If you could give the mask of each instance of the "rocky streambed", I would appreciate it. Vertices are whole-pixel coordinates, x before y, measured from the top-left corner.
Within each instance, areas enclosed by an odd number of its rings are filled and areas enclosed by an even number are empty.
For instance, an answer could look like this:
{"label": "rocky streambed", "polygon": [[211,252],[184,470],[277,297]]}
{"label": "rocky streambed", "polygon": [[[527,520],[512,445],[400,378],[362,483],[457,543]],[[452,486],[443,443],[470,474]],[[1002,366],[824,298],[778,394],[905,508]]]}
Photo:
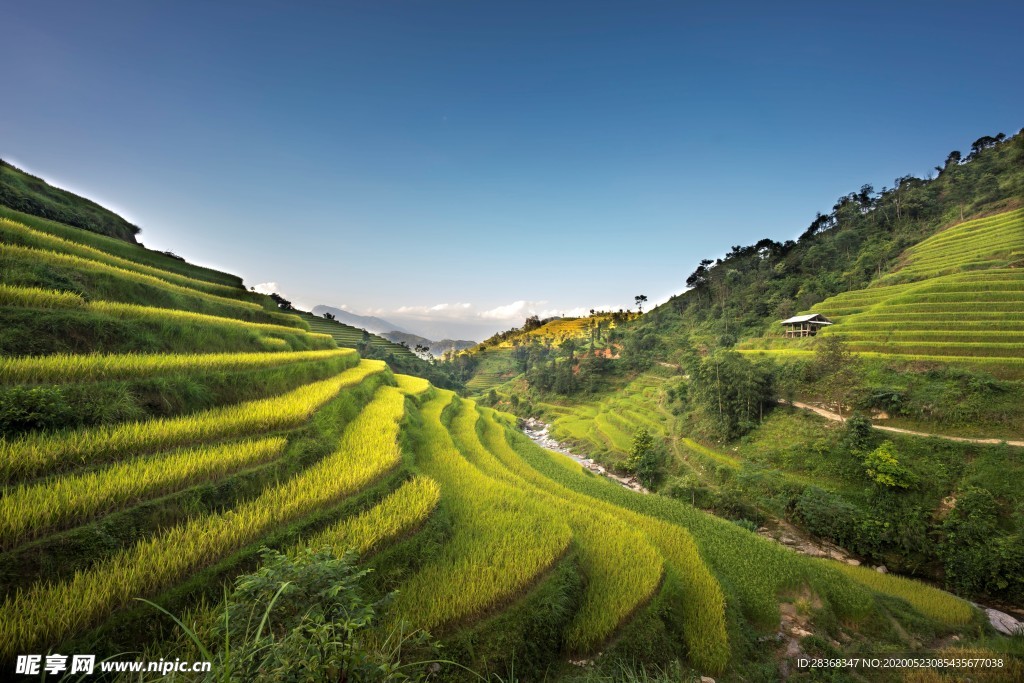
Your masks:
{"label": "rocky streambed", "polygon": [[591,458],[573,452],[549,435],[549,425],[536,418],[531,417],[519,421],[520,429],[532,440],[540,446],[548,450],[561,454],[574,460],[582,465],[585,469],[614,481],[624,487],[642,493],[651,493],[633,477],[624,477],[611,472]]}

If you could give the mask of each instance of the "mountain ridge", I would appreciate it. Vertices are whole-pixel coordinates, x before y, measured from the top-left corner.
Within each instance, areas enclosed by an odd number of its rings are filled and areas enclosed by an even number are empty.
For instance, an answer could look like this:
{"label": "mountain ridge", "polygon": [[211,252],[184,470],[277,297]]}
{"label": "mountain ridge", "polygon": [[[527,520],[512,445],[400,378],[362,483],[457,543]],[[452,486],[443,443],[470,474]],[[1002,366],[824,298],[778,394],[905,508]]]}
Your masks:
{"label": "mountain ridge", "polygon": [[321,304],[313,307],[312,312],[317,315],[322,317],[324,313],[330,313],[338,321],[379,335],[388,332],[408,332],[404,327],[375,316],[366,316],[355,314],[340,308]]}

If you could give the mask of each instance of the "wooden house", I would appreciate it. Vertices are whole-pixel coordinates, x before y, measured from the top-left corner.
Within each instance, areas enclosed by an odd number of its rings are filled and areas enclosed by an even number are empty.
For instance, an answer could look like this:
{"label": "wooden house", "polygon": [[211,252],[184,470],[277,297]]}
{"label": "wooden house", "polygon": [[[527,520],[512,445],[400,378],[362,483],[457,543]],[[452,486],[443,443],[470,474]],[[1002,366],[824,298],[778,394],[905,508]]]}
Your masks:
{"label": "wooden house", "polygon": [[816,336],[820,329],[833,323],[822,314],[811,314],[795,316],[781,322],[785,329],[785,337],[801,337]]}

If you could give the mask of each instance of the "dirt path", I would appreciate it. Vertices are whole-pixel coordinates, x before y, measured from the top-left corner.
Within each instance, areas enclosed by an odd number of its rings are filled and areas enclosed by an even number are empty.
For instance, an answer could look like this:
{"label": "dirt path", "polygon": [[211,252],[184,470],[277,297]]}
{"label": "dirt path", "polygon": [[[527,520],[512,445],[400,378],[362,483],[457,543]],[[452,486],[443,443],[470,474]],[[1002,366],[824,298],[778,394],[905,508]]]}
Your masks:
{"label": "dirt path", "polygon": [[[932,437],[964,443],[987,444],[997,445],[1003,443],[1011,446],[1024,448],[1024,441],[1009,440],[994,438],[979,438],[959,437],[915,431],[894,427],[872,424],[873,428],[878,430],[924,437]],[[820,407],[796,401],[788,402],[779,398],[779,403],[810,411],[832,421],[845,422],[846,418]]]}

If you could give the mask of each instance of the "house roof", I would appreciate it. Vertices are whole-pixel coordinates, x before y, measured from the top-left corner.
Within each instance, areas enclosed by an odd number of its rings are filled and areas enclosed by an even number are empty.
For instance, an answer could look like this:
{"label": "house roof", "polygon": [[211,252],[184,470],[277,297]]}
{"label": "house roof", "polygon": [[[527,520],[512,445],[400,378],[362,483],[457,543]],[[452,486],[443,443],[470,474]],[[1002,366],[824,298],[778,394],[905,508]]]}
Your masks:
{"label": "house roof", "polygon": [[807,322],[816,322],[820,324],[827,325],[833,324],[832,322],[820,314],[808,314],[804,315],[795,316],[781,322],[781,324],[795,324]]}

